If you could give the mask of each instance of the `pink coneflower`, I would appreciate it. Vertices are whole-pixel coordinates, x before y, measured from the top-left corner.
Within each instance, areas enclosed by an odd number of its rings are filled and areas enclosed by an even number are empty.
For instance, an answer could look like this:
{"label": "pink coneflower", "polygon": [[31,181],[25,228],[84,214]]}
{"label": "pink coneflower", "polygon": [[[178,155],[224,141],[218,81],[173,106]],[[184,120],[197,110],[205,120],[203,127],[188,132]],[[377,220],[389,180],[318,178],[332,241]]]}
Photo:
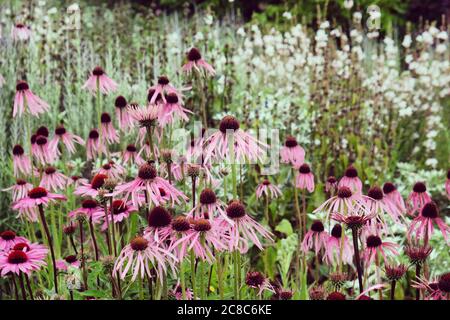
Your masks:
{"label": "pink coneflower", "polygon": [[31,162],[27,155],[25,155],[25,151],[21,145],[18,144],[13,147],[12,153],[13,155],[13,166],[14,176],[20,176],[21,174],[26,175],[30,174],[32,170],[31,163]]}
{"label": "pink coneflower", "polygon": [[74,186],[74,188],[78,188],[80,185],[84,184],[88,184],[89,182],[88,180],[77,175],[74,175],[70,177],[71,178],[67,180],[67,186]]}
{"label": "pink coneflower", "polygon": [[[115,223],[119,223],[123,221],[129,217],[133,212],[137,212],[138,210],[137,208],[133,206],[131,202],[126,202],[122,200],[118,199],[112,202],[112,207],[109,208],[110,213],[112,211],[113,222]],[[105,218],[105,223],[103,224],[102,229],[105,230],[108,226]]]}
{"label": "pink coneflower", "polygon": [[284,163],[289,163],[291,164],[295,167],[299,167],[300,165],[304,163],[305,152],[303,148],[302,147],[298,145],[297,140],[292,136],[287,136],[285,142],[284,146],[280,149],[281,161]]}
{"label": "pink coneflower", "polygon": [[93,70],[87,81],[85,83],[82,88],[85,89],[86,87],[90,93],[95,95],[99,89],[101,93],[106,95],[115,91],[116,91],[117,87],[118,86],[116,82],[109,78],[101,67],[97,66]]}
{"label": "pink coneflower", "polygon": [[226,250],[227,248],[226,242],[230,238],[223,238],[225,235],[219,221],[200,218],[190,219],[190,221],[192,228],[182,234],[179,240],[175,241],[172,245],[172,249],[178,247],[180,248],[178,253],[180,258],[184,257],[189,250],[193,250],[195,256],[198,258],[211,264],[215,261],[213,250],[220,251]]}
{"label": "pink coneflower", "polygon": [[14,25],[11,30],[11,38],[15,41],[25,41],[29,39],[32,33],[30,28],[27,26],[21,23],[18,23]]}
{"label": "pink coneflower", "polygon": [[59,153],[58,146],[59,142],[63,143],[62,144],[67,150],[69,154],[73,154],[76,152],[75,143],[82,145],[86,144],[85,143],[83,139],[75,134],[69,133],[63,125],[59,125],[54,131],[55,135],[54,136],[50,142],[50,148],[56,151],[55,152],[59,157],[60,151]]}
{"label": "pink coneflower", "polygon": [[132,165],[133,164],[142,165],[145,161],[137,152],[137,147],[133,144],[129,144],[126,148],[122,155],[123,163]]}
{"label": "pink coneflower", "polygon": [[19,236],[16,235],[16,233],[10,230],[6,230],[0,233],[0,252],[2,251],[7,252],[17,244],[23,242],[27,242],[27,239],[23,237]]}
{"label": "pink coneflower", "polygon": [[191,222],[192,218],[187,218],[184,216],[179,216],[171,220],[171,225],[172,233],[168,239],[169,243],[169,250],[175,252],[177,257],[179,261],[182,261],[188,252],[187,247],[189,243],[187,242],[181,242],[178,246],[174,246],[174,243],[184,236],[188,234],[192,227]]}
{"label": "pink coneflower", "polygon": [[2,277],[9,273],[13,273],[18,275],[21,273],[28,275],[33,271],[38,270],[43,266],[46,265],[45,259],[40,252],[35,252],[32,250],[28,251],[24,250],[12,250],[4,253],[0,255],[0,268]]}
{"label": "pink coneflower", "polygon": [[402,218],[401,212],[397,209],[399,208],[389,200],[385,198],[384,194],[381,188],[374,186],[368,190],[367,198],[364,198],[366,205],[367,210],[375,212],[380,218],[383,224],[385,224],[384,213],[385,212],[392,218],[395,223],[400,223],[400,218]]}
{"label": "pink coneflower", "polygon": [[94,159],[101,155],[103,153],[104,153],[106,148],[104,144],[100,139],[100,137],[99,133],[97,129],[92,129],[89,133],[88,139],[87,140],[86,147],[87,159],[90,160]]}
{"label": "pink coneflower", "polygon": [[434,231],[434,223],[436,224],[442,233],[445,240],[447,243],[447,233],[450,229],[445,223],[439,216],[439,211],[438,207],[435,202],[430,201],[423,206],[419,214],[412,222],[407,233],[408,240],[415,232],[416,236],[416,239],[423,239],[426,244],[427,244]]}
{"label": "pink coneflower", "polygon": [[158,78],[157,85],[153,86],[149,89],[149,93],[152,89],[153,94],[150,100],[150,104],[154,104],[159,96],[163,101],[165,103],[167,102],[165,96],[165,94],[170,93],[176,93],[179,97],[180,95],[176,88],[171,85],[168,77],[163,75]]}
{"label": "pink coneflower", "polygon": [[208,162],[209,159],[213,157],[216,159],[230,159],[230,154],[229,139],[231,138],[234,142],[234,149],[233,151],[235,155],[234,159],[238,161],[246,159],[254,161],[257,160],[261,160],[267,148],[267,146],[253,137],[249,134],[240,129],[240,123],[234,116],[226,116],[220,121],[219,130],[205,139],[205,155],[204,162]]}
{"label": "pink coneflower", "polygon": [[403,199],[400,193],[394,184],[390,182],[386,182],[383,186],[384,199],[383,200],[388,208],[393,212],[396,212],[397,217],[398,216],[403,216],[403,215],[406,211],[406,207]]}
{"label": "pink coneflower", "polygon": [[109,161],[108,163],[104,164],[101,168],[96,171],[97,174],[102,174],[107,176],[110,178],[118,180],[126,173],[126,169],[122,166],[120,164],[116,163],[113,161]]}
{"label": "pink coneflower", "polygon": [[128,199],[131,194],[133,205],[137,207],[140,205],[140,195],[144,194],[148,197],[147,201],[157,206],[160,205],[162,198],[160,189],[162,189],[171,201],[172,205],[180,203],[187,200],[187,197],[173,186],[166,180],[157,176],[157,172],[154,166],[149,163],[145,163],[138,169],[138,176],[132,181],[117,186],[115,194],[119,194],[124,193],[125,195],[124,199]]}
{"label": "pink coneflower", "polygon": [[183,64],[182,70],[187,73],[189,74],[194,70],[200,73],[202,69],[203,70],[207,73],[212,76],[214,76],[216,72],[215,72],[214,68],[203,59],[201,55],[199,50],[196,48],[191,48],[187,54],[186,54],[188,62],[184,65]]}
{"label": "pink coneflower", "polygon": [[266,179],[256,187],[256,196],[257,198],[261,198],[262,196],[266,196],[272,199],[280,197],[282,194],[281,190],[276,186],[272,184],[271,183],[268,179]]}
{"label": "pink coneflower", "polygon": [[400,254],[396,249],[399,245],[389,242],[383,242],[379,236],[373,234],[366,237],[366,247],[363,254],[364,261],[369,265],[370,263],[374,261],[377,254],[381,254],[383,258],[385,263],[387,259],[387,252],[396,255]]}
{"label": "pink coneflower", "polygon": [[450,292],[450,273],[447,273],[438,278],[434,278],[429,280],[423,277],[418,277],[417,280],[412,280],[412,286],[418,290],[424,292],[424,300],[448,300],[448,295]]}
{"label": "pink coneflower", "polygon": [[[229,248],[230,251],[237,250],[244,254],[248,249],[248,241],[250,241],[261,250],[263,250],[263,246],[257,235],[272,242],[273,241],[271,233],[247,214],[245,206],[239,200],[233,200],[228,205],[226,212],[228,219],[221,219],[221,226],[225,228],[230,235]],[[231,220],[232,224],[228,221]]]}
{"label": "pink coneflower", "polygon": [[361,194],[357,193],[353,193],[349,187],[343,186],[338,189],[336,196],[331,197],[314,210],[313,213],[324,211],[326,212],[326,219],[327,221],[331,213],[337,212],[341,213],[345,216],[350,215],[355,212],[361,211],[366,211],[364,206],[364,202]]}
{"label": "pink coneflower", "polygon": [[42,164],[50,164],[54,162],[56,157],[56,152],[50,148],[50,146],[48,142],[48,138],[42,135],[32,135],[31,139],[32,145],[32,155]]}
{"label": "pink coneflower", "polygon": [[200,194],[199,200],[196,204],[194,208],[188,213],[188,217],[199,217],[202,213],[207,212],[210,219],[219,215],[225,219],[227,218],[225,211],[225,205],[217,197],[214,191],[209,188],[205,188]]}
{"label": "pink coneflower", "polygon": [[26,241],[20,242],[15,244],[11,249],[11,250],[15,250],[24,251],[28,253],[26,254],[32,255],[34,258],[39,259],[45,259],[47,256],[49,250],[46,246],[38,243],[30,243],[27,239]]}
{"label": "pink coneflower", "polygon": [[148,128],[156,126],[158,117],[158,109],[150,105],[150,106],[141,107],[136,104],[132,104],[128,105],[127,110],[132,118],[137,122],[141,128]]}
{"label": "pink coneflower", "polygon": [[296,177],[296,188],[297,188],[301,190],[308,190],[310,193],[314,191],[314,177],[312,173],[308,164],[304,163],[298,168],[298,173]]}
{"label": "pink coneflower", "polygon": [[168,210],[161,206],[155,206],[149,213],[147,221],[148,221],[148,226],[145,230],[144,234],[144,238],[152,240],[157,243],[162,243],[171,235],[172,229],[171,227],[172,217]]}
{"label": "pink coneflower", "polygon": [[314,248],[316,256],[322,248],[325,249],[329,236],[325,230],[323,224],[320,220],[316,220],[312,222],[312,223],[309,231],[305,235],[301,247],[301,248],[304,253],[307,253],[309,250]]}
{"label": "pink coneflower", "polygon": [[337,179],[333,176],[329,176],[325,184],[325,191],[330,193],[334,193],[337,189],[338,185]]}
{"label": "pink coneflower", "polygon": [[46,167],[43,173],[39,186],[51,191],[55,191],[62,190],[64,189],[67,183],[68,179],[66,176],[56,170],[56,168],[49,166],[50,167]]}
{"label": "pink coneflower", "polygon": [[79,268],[80,266],[80,262],[76,256],[77,255],[69,255],[64,258],[57,261],[56,262],[57,269],[63,271],[67,271],[68,269],[68,267],[72,267]]}
{"label": "pink coneflower", "polygon": [[183,107],[181,102],[177,93],[171,92],[167,94],[166,93],[165,98],[166,102],[160,105],[158,117],[158,120],[161,127],[164,127],[166,124],[171,123],[176,119],[180,119],[186,122],[189,120],[187,113],[191,113],[193,112]]}
{"label": "pink coneflower", "polygon": [[37,221],[37,214],[38,206],[42,205],[42,206],[46,207],[50,202],[54,202],[56,200],[66,200],[65,196],[59,194],[49,193],[45,188],[41,187],[35,187],[29,191],[27,197],[21,199],[13,203],[12,208],[19,211],[19,216],[24,215],[31,221],[33,222]]}
{"label": "pink coneflower", "polygon": [[75,195],[88,196],[92,197],[93,198],[97,197],[98,193],[98,191],[104,184],[106,179],[109,177],[103,174],[96,174],[92,179],[90,183],[81,183],[83,184],[75,189],[74,193]]}
{"label": "pink coneflower", "polygon": [[445,188],[447,193],[448,198],[450,199],[450,168],[447,172],[447,179],[445,184]]}
{"label": "pink coneflower", "polygon": [[152,277],[151,270],[153,268],[162,285],[164,276],[167,272],[168,265],[174,272],[176,259],[169,251],[157,245],[157,244],[142,237],[138,236],[123,248],[116,261],[114,266],[114,270],[113,274],[119,273],[120,278],[124,279],[129,271],[132,270],[132,276],[131,281],[135,281],[138,276],[142,279],[147,275],[148,277]]}
{"label": "pink coneflower", "polygon": [[12,186],[4,189],[1,191],[12,191],[12,201],[16,201],[23,198],[27,196],[29,189],[30,191],[33,187],[34,186],[30,183],[29,183],[22,179],[17,179],[15,184]]}
{"label": "pink coneflower", "polygon": [[416,182],[413,187],[413,190],[408,197],[407,201],[409,209],[409,210],[408,214],[413,215],[417,212],[419,212],[422,207],[427,203],[431,201],[432,201],[430,195],[428,194],[426,186],[424,182]]}
{"label": "pink coneflower", "polygon": [[[331,233],[326,242],[325,247],[325,253],[323,258],[324,262],[330,265],[340,262],[347,264],[351,264],[353,256],[352,257],[353,251],[349,241],[347,237],[343,231],[341,225],[337,224],[332,228]],[[340,254],[342,249],[342,255]],[[342,256],[342,261],[340,260]]]}
{"label": "pink coneflower", "polygon": [[85,215],[87,218],[92,219],[93,224],[94,223],[99,223],[102,219],[104,215],[104,211],[103,209],[96,200],[92,199],[86,199],[81,202],[81,207],[74,210],[68,213],[69,218],[75,220],[77,219],[79,215]]}
{"label": "pink coneflower", "polygon": [[50,108],[48,104],[40,98],[34,94],[30,89],[28,84],[24,81],[19,81],[16,86],[16,92],[14,100],[13,117],[17,115],[20,116],[26,112],[25,107],[27,107],[30,114],[38,117],[39,114],[46,112]]}
{"label": "pink coneflower", "polygon": [[105,112],[101,114],[101,137],[106,140],[110,144],[119,142],[119,137],[112,123],[112,120],[110,115],[106,112]]}
{"label": "pink coneflower", "polygon": [[257,293],[258,297],[261,297],[262,293],[266,290],[275,293],[275,291],[269,280],[261,273],[257,271],[252,271],[254,272],[248,272],[245,279],[245,284],[249,287],[253,289],[257,289]]}
{"label": "pink coneflower", "polygon": [[115,101],[115,112],[119,127],[122,131],[126,130],[132,127],[133,125],[133,120],[129,114],[126,108],[128,104],[126,99],[122,96],[118,96]]}
{"label": "pink coneflower", "polygon": [[362,183],[358,176],[358,172],[356,168],[352,165],[351,165],[349,166],[348,166],[344,173],[344,177],[341,178],[338,185],[340,187],[346,186],[347,187],[354,193],[360,193],[362,190]]}
{"label": "pink coneflower", "polygon": [[182,287],[178,281],[176,285],[172,291],[171,289],[170,295],[177,300],[192,300],[193,298],[193,292],[190,288],[186,288],[185,291],[185,293],[186,299],[183,299],[183,296]]}

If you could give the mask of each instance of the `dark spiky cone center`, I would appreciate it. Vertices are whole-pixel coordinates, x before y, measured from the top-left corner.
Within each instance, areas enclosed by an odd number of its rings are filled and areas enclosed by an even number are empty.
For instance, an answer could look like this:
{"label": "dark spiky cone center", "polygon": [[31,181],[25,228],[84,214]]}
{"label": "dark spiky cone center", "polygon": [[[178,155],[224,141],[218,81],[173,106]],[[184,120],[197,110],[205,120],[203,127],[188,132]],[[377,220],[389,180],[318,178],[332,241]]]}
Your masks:
{"label": "dark spiky cone center", "polygon": [[206,219],[198,219],[197,221],[196,219],[193,225],[193,229],[198,232],[205,232],[210,230],[211,229],[211,225],[209,221]]}
{"label": "dark spiky cone center", "polygon": [[35,134],[31,135],[30,140],[31,144],[35,144],[36,142],[37,136],[38,135]]}
{"label": "dark spiky cone center", "polygon": [[32,199],[38,199],[47,196],[47,194],[48,194],[46,189],[42,187],[36,187],[28,191],[28,196]]}
{"label": "dark spiky cone center", "polygon": [[27,243],[23,242],[15,244],[13,248],[11,249],[13,250],[24,251],[24,249],[26,249],[25,251],[29,251],[30,249],[29,245]]}
{"label": "dark spiky cone center", "polygon": [[399,264],[401,265],[397,266],[398,267],[386,265],[385,268],[386,277],[390,280],[393,281],[397,281],[401,279],[405,273],[407,269],[406,268],[403,264]]}
{"label": "dark spiky cone center", "polygon": [[450,168],[447,172],[447,179],[450,179]]}
{"label": "dark spiky cone center", "polygon": [[311,226],[311,230],[315,232],[323,232],[324,230],[324,226],[322,222],[318,220],[317,220],[313,221],[313,222]]}
{"label": "dark spiky cone center", "polygon": [[115,100],[115,107],[122,109],[126,107],[127,105],[127,100],[122,96],[118,96]]}
{"label": "dark spiky cone center", "polygon": [[36,134],[41,136],[48,137],[49,135],[49,131],[47,127],[43,126],[42,126],[37,129]]}
{"label": "dark spiky cone center", "polygon": [[103,174],[98,174],[94,176],[91,181],[91,187],[96,190],[100,188],[104,185],[106,179],[108,178],[107,175]]}
{"label": "dark spiky cone center", "polygon": [[55,134],[61,136],[65,134],[67,132],[64,126],[62,125],[58,126],[55,130]]}
{"label": "dark spiky cone center", "polygon": [[112,120],[110,115],[108,115],[110,114],[105,112],[101,114],[101,123],[106,124],[111,123]]}
{"label": "dark spiky cone center", "polygon": [[349,178],[354,178],[358,176],[358,172],[355,167],[351,166],[350,166],[345,170],[345,174],[344,175]]}
{"label": "dark spiky cone center", "polygon": [[28,86],[27,82],[23,81],[19,81],[16,86],[16,91],[24,91],[29,89],[29,84]]}
{"label": "dark spiky cone center", "polygon": [[207,188],[203,190],[200,195],[200,203],[204,205],[212,204],[216,203],[217,200],[215,192],[211,189]]}
{"label": "dark spiky cone center", "polygon": [[134,144],[131,144],[127,145],[126,149],[128,152],[132,152],[133,153],[137,151],[137,149],[135,145]]}
{"label": "dark spiky cone center", "polygon": [[341,225],[337,224],[333,227],[333,228],[331,232],[331,235],[335,238],[339,238],[337,239],[341,238],[342,234],[342,229]]}
{"label": "dark spiky cone center", "polygon": [[167,103],[171,104],[175,104],[178,103],[179,100],[177,94],[172,92],[170,93],[169,93],[165,96]]}
{"label": "dark spiky cone center", "polygon": [[362,295],[357,299],[360,300],[374,300],[372,298],[366,295]]}
{"label": "dark spiky cone center", "polygon": [[413,191],[417,193],[423,193],[427,191],[425,183],[421,182],[416,182],[418,183],[415,183],[413,187]]}
{"label": "dark spiky cone center", "polygon": [[382,243],[382,241],[380,237],[375,235],[371,235],[367,237],[366,241],[367,247],[371,248],[375,248],[379,247]]}
{"label": "dark spiky cone center", "polygon": [[89,134],[89,139],[93,139],[95,140],[99,138],[99,132],[96,130],[94,129],[90,131]]}
{"label": "dark spiky cone center", "polygon": [[72,181],[76,182],[77,181],[82,177],[78,176],[74,175],[75,176],[71,176]]}
{"label": "dark spiky cone center", "polygon": [[75,226],[71,225],[67,225],[69,226],[65,226],[63,229],[64,234],[69,235],[74,234],[75,230]]}
{"label": "dark spiky cone center", "polygon": [[351,192],[350,188],[349,188],[345,186],[341,186],[343,187],[339,187],[338,192],[337,194],[339,198],[350,198],[352,196],[352,192]]}
{"label": "dark spiky cone center", "polygon": [[15,145],[13,148],[13,152],[12,150],[13,155],[18,156],[22,155],[24,154],[24,150],[22,146],[20,145]]}
{"label": "dark spiky cone center", "polygon": [[98,205],[97,201],[93,199],[87,199],[82,201],[82,208],[89,209],[93,209],[97,207]]}
{"label": "dark spiky cone center", "polygon": [[327,178],[327,182],[330,184],[334,184],[338,181],[337,180],[334,176],[330,176]]}
{"label": "dark spiky cone center", "polygon": [[161,197],[165,197],[166,195],[166,191],[162,188],[158,188],[159,192]]}
{"label": "dark spiky cone center", "polygon": [[439,214],[439,210],[437,206],[434,202],[427,202],[423,207],[421,211],[421,215],[424,217],[428,218],[433,219],[437,218]]}
{"label": "dark spiky cone center", "polygon": [[188,220],[183,216],[179,216],[172,220],[172,228],[177,232],[185,232],[189,230],[190,230],[190,224]]}
{"label": "dark spiky cone center", "polygon": [[264,275],[259,272],[255,271],[256,272],[251,272],[247,273],[245,282],[248,286],[253,287],[259,287],[263,285],[265,280],[265,279]]}
{"label": "dark spiky cone center", "polygon": [[25,180],[21,179],[17,179],[16,182],[16,184],[21,186],[26,184],[27,182]]}
{"label": "dark spiky cone center", "polygon": [[50,166],[50,167],[45,168],[45,174],[50,175],[55,173],[56,171],[56,169],[55,168]]}
{"label": "dark spiky cone center", "polygon": [[281,291],[279,294],[280,300],[291,300],[293,295],[294,294],[290,291]]}
{"label": "dark spiky cone center", "polygon": [[70,264],[75,263],[77,261],[77,257],[74,255],[70,255],[65,257],[65,261]]}
{"label": "dark spiky cone center", "polygon": [[271,184],[269,180],[267,179],[266,179],[261,183],[266,186],[267,186]]}
{"label": "dark spiky cone center", "polygon": [[47,144],[47,140],[48,141],[46,137],[44,136],[37,136],[36,139],[36,144],[40,146]]}
{"label": "dark spiky cone center", "polygon": [[[147,98],[148,102],[150,102],[152,98],[156,91],[155,89],[149,89]],[[163,99],[162,98],[162,97],[160,93],[158,93],[157,98],[156,96],[155,102],[157,102]]]}
{"label": "dark spiky cone center", "polygon": [[127,211],[128,208],[126,204],[123,200],[114,200],[112,204],[113,212],[113,214],[119,214]]}
{"label": "dark spiky cone center", "polygon": [[310,168],[308,164],[305,163],[301,165],[299,169],[299,172],[302,174],[309,174],[311,172]]}
{"label": "dark spiky cone center", "polygon": [[220,122],[219,129],[222,133],[226,133],[228,129],[229,130],[233,130],[234,131],[239,129],[240,128],[240,124],[238,120],[233,116],[225,116]]}
{"label": "dark spiky cone center", "polygon": [[227,216],[232,219],[236,219],[244,217],[246,214],[245,206],[238,201],[234,201],[230,203],[226,209]]}
{"label": "dark spiky cone center", "polygon": [[420,264],[424,262],[430,254],[432,252],[432,248],[430,247],[425,246],[419,247],[407,246],[405,250],[406,255],[409,257],[410,261],[414,264]]}
{"label": "dark spiky cone center", "polygon": [[145,250],[148,246],[148,242],[145,238],[141,237],[137,237],[132,240],[131,239],[130,245],[133,250],[137,251],[141,251]]}
{"label": "dark spiky cone center", "polygon": [[146,163],[139,168],[138,175],[138,177],[142,179],[147,180],[153,179],[157,177],[157,172],[155,168],[152,164]]}
{"label": "dark spiky cone center", "polygon": [[296,138],[292,136],[288,136],[287,138],[286,136],[285,145],[286,147],[291,148],[296,147],[298,144]]}
{"label": "dark spiky cone center", "polygon": [[7,230],[3,232],[0,235],[0,237],[4,240],[11,240],[15,239],[16,235],[16,233],[10,230]]}
{"label": "dark spiky cone center", "polygon": [[159,206],[155,206],[150,212],[148,219],[148,225],[151,227],[158,228],[165,227],[171,224],[172,218],[168,210],[167,210],[163,207]]}
{"label": "dark spiky cone center", "polygon": [[396,186],[392,183],[390,182],[386,182],[383,186],[383,190],[384,194],[388,194],[396,190]]}
{"label": "dark spiky cone center", "polygon": [[8,263],[13,264],[21,264],[27,262],[28,258],[27,254],[25,252],[17,250],[14,250],[10,252],[8,256]]}
{"label": "dark spiky cone center", "polygon": [[101,76],[105,73],[103,69],[100,67],[98,66],[94,68],[92,72],[93,75],[96,76]]}
{"label": "dark spiky cone center", "polygon": [[333,292],[332,292],[328,295],[327,300],[346,300],[346,299],[345,295],[339,292],[335,291]]}
{"label": "dark spiky cone center", "polygon": [[202,57],[199,50],[196,48],[191,48],[187,55],[188,60],[192,62],[194,62],[199,61]]}
{"label": "dark spiky cone center", "polygon": [[169,83],[170,82],[168,77],[166,76],[160,76],[158,79],[158,84],[161,85],[168,85]]}
{"label": "dark spiky cone center", "polygon": [[439,290],[448,294],[449,292],[450,294],[450,273],[446,273],[439,278],[438,285]]}
{"label": "dark spiky cone center", "polygon": [[101,167],[105,170],[110,170],[112,168],[111,164],[107,163],[109,164],[105,164]]}
{"label": "dark spiky cone center", "polygon": [[383,192],[381,188],[377,187],[373,187],[369,189],[368,194],[369,197],[375,200],[382,200],[383,198]]}

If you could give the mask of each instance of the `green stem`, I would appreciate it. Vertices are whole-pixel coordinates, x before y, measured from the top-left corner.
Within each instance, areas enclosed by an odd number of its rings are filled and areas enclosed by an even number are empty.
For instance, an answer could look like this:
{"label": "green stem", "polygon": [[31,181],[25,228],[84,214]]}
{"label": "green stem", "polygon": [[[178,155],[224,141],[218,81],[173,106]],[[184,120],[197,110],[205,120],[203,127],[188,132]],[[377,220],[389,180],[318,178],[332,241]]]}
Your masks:
{"label": "green stem", "polygon": [[196,300],[197,295],[196,282],[195,262],[195,256],[193,251],[192,249],[190,253],[191,271],[191,281],[192,285],[193,295],[194,300]]}

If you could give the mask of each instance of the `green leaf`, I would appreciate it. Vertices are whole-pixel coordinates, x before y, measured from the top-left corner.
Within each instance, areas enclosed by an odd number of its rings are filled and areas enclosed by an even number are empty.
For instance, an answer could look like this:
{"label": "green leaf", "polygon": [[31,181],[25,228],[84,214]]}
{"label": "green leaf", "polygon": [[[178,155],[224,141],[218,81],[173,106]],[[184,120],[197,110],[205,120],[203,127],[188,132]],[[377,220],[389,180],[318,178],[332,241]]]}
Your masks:
{"label": "green leaf", "polygon": [[282,219],[278,225],[276,226],[275,230],[283,233],[287,235],[288,236],[292,234],[293,233],[293,229],[291,223],[286,219]]}

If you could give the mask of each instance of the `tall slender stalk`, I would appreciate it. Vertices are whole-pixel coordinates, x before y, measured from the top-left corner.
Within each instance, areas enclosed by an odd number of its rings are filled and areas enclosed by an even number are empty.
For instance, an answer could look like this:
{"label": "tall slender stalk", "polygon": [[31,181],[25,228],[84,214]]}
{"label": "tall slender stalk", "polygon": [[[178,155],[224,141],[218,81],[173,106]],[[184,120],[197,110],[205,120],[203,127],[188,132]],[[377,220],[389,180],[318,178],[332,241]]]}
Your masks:
{"label": "tall slender stalk", "polygon": [[23,300],[27,300],[27,296],[26,293],[23,279],[23,275],[21,271],[19,274],[19,282],[21,289],[22,294],[22,298]]}
{"label": "tall slender stalk", "polygon": [[[417,281],[420,277],[421,269],[421,265],[422,264],[418,263],[416,265],[416,272],[415,270],[416,275],[416,279]],[[418,287],[416,290],[416,300],[420,300],[420,290]]]}
{"label": "tall slender stalk", "polygon": [[84,250],[84,241],[83,224],[83,220],[81,219],[79,219],[79,223],[80,243],[81,263],[83,274],[84,289],[87,290],[88,288],[87,277],[86,264]]}
{"label": "tall slender stalk", "polygon": [[360,255],[359,251],[358,242],[357,228],[353,226],[352,231],[353,244],[354,250],[354,254],[357,271],[358,277],[358,281],[360,293],[364,291],[363,287],[362,272],[362,268],[360,259]]}
{"label": "tall slender stalk", "polygon": [[41,220],[47,239],[50,250],[52,263],[53,267],[53,275],[55,288],[55,292],[58,293],[58,284],[57,275],[56,262],[52,239],[45,217],[44,210],[42,204],[38,205]]}

